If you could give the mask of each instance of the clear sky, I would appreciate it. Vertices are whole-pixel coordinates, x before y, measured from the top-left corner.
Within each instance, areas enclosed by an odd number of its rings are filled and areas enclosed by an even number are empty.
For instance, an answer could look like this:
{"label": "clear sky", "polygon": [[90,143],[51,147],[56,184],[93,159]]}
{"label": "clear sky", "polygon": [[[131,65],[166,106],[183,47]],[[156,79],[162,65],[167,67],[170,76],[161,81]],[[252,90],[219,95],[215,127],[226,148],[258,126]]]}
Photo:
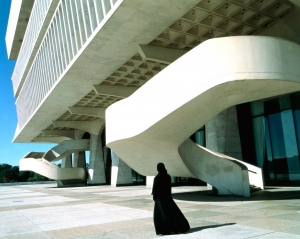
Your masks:
{"label": "clear sky", "polygon": [[26,154],[31,151],[38,152],[44,152],[53,147],[53,145],[45,144],[35,144],[37,143],[28,144],[12,143],[17,123],[17,117],[15,105],[15,99],[13,95],[13,91],[12,87],[11,76],[15,65],[15,61],[8,60],[7,56],[5,40],[8,19],[9,15],[10,7],[11,0],[0,0],[0,85],[0,145],[0,164],[6,163],[14,166],[18,166],[20,159]]}

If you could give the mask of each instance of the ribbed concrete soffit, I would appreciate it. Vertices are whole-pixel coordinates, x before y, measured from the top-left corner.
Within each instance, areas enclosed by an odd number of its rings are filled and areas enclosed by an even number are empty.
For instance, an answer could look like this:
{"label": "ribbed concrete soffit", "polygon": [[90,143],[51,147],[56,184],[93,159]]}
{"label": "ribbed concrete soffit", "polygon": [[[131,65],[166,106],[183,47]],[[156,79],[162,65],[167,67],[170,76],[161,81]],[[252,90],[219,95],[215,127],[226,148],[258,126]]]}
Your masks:
{"label": "ribbed concrete soffit", "polygon": [[293,9],[293,5],[289,1],[283,0],[247,0],[225,1],[203,0],[183,16],[175,22],[149,44],[152,45],[178,49],[184,49],[188,50],[193,48],[202,42],[209,39],[220,37],[246,35],[257,35],[263,30],[274,24],[286,14]]}
{"label": "ribbed concrete soffit", "polygon": [[[131,58],[116,71],[103,81],[98,87],[101,89],[101,85],[126,86],[141,86],[147,81],[189,50],[207,39],[217,37],[210,33],[217,27],[222,28],[220,19],[228,19],[222,22],[227,27],[223,27],[219,33],[226,33],[221,36],[230,35],[256,34],[272,23],[273,24],[291,9],[292,5],[286,4],[284,8],[279,9],[279,1],[260,2],[254,1],[248,1],[247,7],[241,5],[242,1],[238,2],[230,2],[222,3],[222,1],[216,1],[213,3],[203,1],[174,23],[163,33],[158,36],[155,40],[151,42],[149,46],[140,45],[137,49],[138,53]],[[93,99],[94,106],[101,104],[101,101],[91,97],[92,92],[85,98]],[[170,31],[176,32],[177,37],[172,34],[166,38],[160,39],[164,34],[169,35]],[[198,39],[192,43],[186,39],[185,33],[192,39]],[[244,25],[238,25],[238,30],[234,28],[234,25],[239,23],[246,24],[244,29]],[[110,99],[108,104],[104,106],[108,106],[117,101]],[[185,50],[166,49],[165,47],[176,48]],[[208,34],[204,34],[206,29],[210,29],[209,33]],[[246,17],[238,17],[239,14],[242,15],[246,14]],[[267,9],[267,13],[263,14],[261,12]],[[275,12],[272,12],[271,7],[275,8]],[[197,35],[201,32],[203,32],[202,36]],[[250,25],[246,22],[250,20]],[[234,32],[226,32],[229,30]],[[86,102],[86,99],[81,100]],[[233,33],[238,31],[240,33]],[[254,13],[257,15],[252,16]]]}
{"label": "ribbed concrete soffit", "polygon": [[[16,135],[15,142],[29,141],[43,129],[68,129],[64,127],[53,128],[50,120],[61,120],[91,121],[98,118],[90,115],[74,114],[69,113],[68,107],[92,107],[105,108],[124,97],[113,95],[97,94],[92,88],[92,84],[112,86],[140,87],[166,67],[172,60],[162,59],[163,54],[151,56],[147,52],[147,47],[158,47],[156,52],[163,51],[167,48],[174,50],[173,55],[181,55],[174,52],[180,49],[182,55],[207,39],[226,36],[255,35],[274,24],[294,8],[290,2],[283,0],[264,0],[208,1],[204,0],[182,1],[174,1],[172,6],[168,1],[140,1],[138,5],[134,0],[126,0],[122,1],[113,1],[115,5],[114,13],[110,18],[109,11],[104,23],[104,27],[100,26],[94,30],[90,24],[91,32],[81,32],[85,38],[76,34],[72,37],[65,37],[65,42],[56,37],[62,34],[54,28],[60,24],[59,20],[53,22],[53,41],[48,37],[48,46],[56,60],[51,68],[42,68],[42,79],[31,76],[25,84],[18,100],[17,105],[20,130]],[[44,89],[36,96],[33,103],[26,101],[27,94],[34,95],[33,81],[38,85],[44,85]],[[47,111],[49,107],[56,108],[55,113],[50,115]],[[72,93],[65,92],[67,85],[71,85]],[[62,54],[58,54],[60,48],[64,50]],[[39,129],[34,129],[38,121]],[[154,11],[148,9],[159,9],[162,11]],[[68,0],[66,0],[66,9],[68,9]],[[60,102],[55,102],[59,96]],[[48,82],[47,86],[42,82]],[[55,84],[56,88],[50,88]],[[24,112],[25,108],[30,110]],[[38,110],[39,114],[33,112]],[[97,35],[92,35],[98,31]]]}

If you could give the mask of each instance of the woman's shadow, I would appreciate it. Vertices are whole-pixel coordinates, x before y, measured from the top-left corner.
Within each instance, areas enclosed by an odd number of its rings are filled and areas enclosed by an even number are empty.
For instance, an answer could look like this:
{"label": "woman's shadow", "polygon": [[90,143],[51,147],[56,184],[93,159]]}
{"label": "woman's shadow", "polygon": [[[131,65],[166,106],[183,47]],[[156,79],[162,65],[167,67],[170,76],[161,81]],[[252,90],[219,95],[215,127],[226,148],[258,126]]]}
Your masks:
{"label": "woman's shadow", "polygon": [[220,224],[205,226],[200,227],[196,227],[192,228],[187,232],[185,234],[193,233],[199,231],[207,229],[220,227],[234,225],[237,223],[226,223],[224,224]]}

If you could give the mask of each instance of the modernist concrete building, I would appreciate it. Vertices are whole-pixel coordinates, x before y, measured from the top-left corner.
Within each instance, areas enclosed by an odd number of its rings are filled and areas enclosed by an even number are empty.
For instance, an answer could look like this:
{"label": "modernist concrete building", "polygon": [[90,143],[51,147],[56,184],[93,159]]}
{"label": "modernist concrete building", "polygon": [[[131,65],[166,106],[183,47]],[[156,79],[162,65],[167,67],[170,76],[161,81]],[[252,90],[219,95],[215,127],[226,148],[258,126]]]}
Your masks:
{"label": "modernist concrete building", "polygon": [[[91,185],[109,183],[113,186],[132,183],[132,170],[147,177],[147,184],[151,186],[151,180],[156,173],[156,164],[163,161],[171,176],[199,179],[215,187],[220,194],[231,194],[250,196],[250,186],[264,188],[264,184],[300,184],[300,45],[300,0],[294,0],[74,0],[13,0],[6,36],[8,59],[17,60],[12,79],[18,117],[18,124],[13,142],[48,142],[58,145],[46,152],[30,152],[20,162],[20,170],[31,170],[59,181],[59,185],[87,183]],[[86,171],[85,151],[89,151],[89,167]],[[63,159],[60,168],[50,162]]]}

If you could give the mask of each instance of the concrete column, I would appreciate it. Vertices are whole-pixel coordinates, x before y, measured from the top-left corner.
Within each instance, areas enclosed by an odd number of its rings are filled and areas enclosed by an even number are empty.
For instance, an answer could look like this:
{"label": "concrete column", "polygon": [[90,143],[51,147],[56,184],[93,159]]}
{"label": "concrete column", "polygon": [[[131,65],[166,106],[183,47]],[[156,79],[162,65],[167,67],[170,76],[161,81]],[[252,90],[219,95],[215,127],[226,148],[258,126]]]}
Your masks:
{"label": "concrete column", "polygon": [[[61,168],[72,168],[72,154],[69,155],[65,158],[62,159]],[[57,181],[57,187],[60,187],[73,186],[73,184],[65,181]]]}
{"label": "concrete column", "polygon": [[[73,167],[78,168],[86,168],[86,160],[85,151],[82,151],[78,152],[74,152],[74,162]],[[76,141],[78,139],[82,139],[83,135],[84,135],[85,131],[81,130],[75,130],[75,137]]]}
{"label": "concrete column", "polygon": [[88,180],[88,184],[91,185],[104,184],[106,183],[105,174],[105,168],[104,164],[102,146],[101,135],[90,134],[90,156],[89,161]]}
{"label": "concrete column", "polygon": [[111,170],[111,185],[112,187],[116,187],[117,185],[132,184],[132,171],[130,167],[121,160],[113,150],[111,150],[112,165]]}
{"label": "concrete column", "polygon": [[86,168],[86,162],[85,151],[82,151],[78,152],[74,152],[74,168]]}
{"label": "concrete column", "polygon": [[107,159],[108,149],[105,145],[103,148],[104,161],[105,167],[106,169],[107,166]]}
{"label": "concrete column", "polygon": [[242,160],[242,153],[240,139],[238,124],[237,115],[235,105],[225,110],[219,114],[205,125],[206,139],[206,146],[207,148],[226,155],[234,158]]}
{"label": "concrete column", "polygon": [[72,154],[71,154],[65,158],[62,159],[61,168],[72,168]]}
{"label": "concrete column", "polygon": [[[205,125],[206,143],[207,148],[226,155],[234,158],[242,160],[242,153],[240,139],[238,124],[237,115],[235,106],[233,106],[223,111],[211,120]],[[207,184],[207,189],[212,191],[213,187],[209,184]]]}
{"label": "concrete column", "polygon": [[153,183],[154,179],[155,176],[146,176],[146,188],[152,188],[153,187]]}

